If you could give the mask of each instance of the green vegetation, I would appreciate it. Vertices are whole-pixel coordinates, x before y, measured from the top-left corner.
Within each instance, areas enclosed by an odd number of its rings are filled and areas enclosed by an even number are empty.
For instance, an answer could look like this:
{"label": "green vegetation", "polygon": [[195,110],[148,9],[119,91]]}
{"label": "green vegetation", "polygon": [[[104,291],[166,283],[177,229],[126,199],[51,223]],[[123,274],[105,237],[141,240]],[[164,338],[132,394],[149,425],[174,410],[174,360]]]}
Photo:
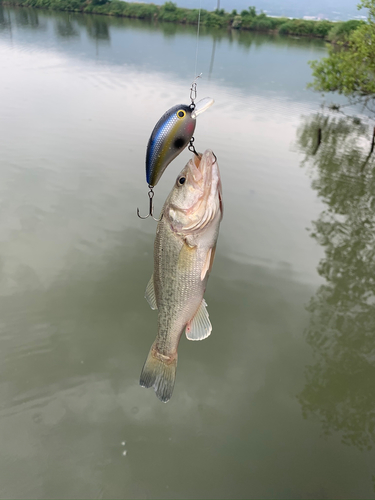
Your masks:
{"label": "green vegetation", "polygon": [[345,32],[345,27],[336,26],[332,37],[340,30],[343,35],[342,39],[329,49],[329,56],[319,61],[312,61],[310,64],[313,70],[314,81],[310,86],[316,90],[324,92],[337,92],[346,96],[350,101],[363,103],[371,112],[375,112],[375,0],[362,0],[358,8],[364,7],[368,9],[368,21],[357,24],[355,28],[352,23]]}
{"label": "green vegetation", "polygon": [[[218,28],[225,28],[277,33],[289,35],[319,37],[335,41],[343,35],[358,27],[360,23],[353,21],[338,23],[327,21],[309,21],[305,20],[269,17],[262,12],[257,14],[256,7],[252,6],[240,13],[235,10],[228,14],[223,8],[212,12],[202,9],[200,19],[202,25]],[[168,1],[163,5],[133,3],[117,0],[0,0],[0,4],[21,6],[45,9],[91,13],[114,16],[187,24],[197,24],[199,11],[195,9],[179,8],[173,1]]]}
{"label": "green vegetation", "polygon": [[279,34],[291,34],[299,36],[313,36],[325,38],[334,27],[334,23],[327,21],[307,21],[295,19],[290,20],[286,20],[279,28]]}
{"label": "green vegetation", "polygon": [[346,22],[340,22],[336,23],[334,27],[330,30],[328,36],[328,40],[334,43],[343,42],[347,42],[348,38],[352,31],[356,30],[359,27],[365,22],[356,20],[351,20]]}

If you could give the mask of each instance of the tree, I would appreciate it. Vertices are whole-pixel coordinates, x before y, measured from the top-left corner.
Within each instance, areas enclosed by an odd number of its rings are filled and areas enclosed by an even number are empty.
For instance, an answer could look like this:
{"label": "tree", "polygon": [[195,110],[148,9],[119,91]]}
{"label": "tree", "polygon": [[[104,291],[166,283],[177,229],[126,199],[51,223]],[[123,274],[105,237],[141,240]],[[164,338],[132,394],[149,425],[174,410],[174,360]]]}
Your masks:
{"label": "tree", "polygon": [[337,92],[346,96],[353,102],[362,102],[371,112],[375,112],[375,0],[362,0],[358,7],[368,9],[368,21],[359,25],[357,29],[349,33],[345,41],[341,41],[330,47],[328,57],[321,60],[309,62],[313,70],[314,81],[310,86],[319,91],[328,92]]}
{"label": "tree", "polygon": [[370,133],[369,127],[356,118],[328,116],[321,114],[306,118],[298,133],[298,146],[306,155],[302,165],[310,167],[310,173],[313,179],[312,186],[327,206],[313,225],[312,237],[325,249],[325,256],[319,263],[318,272],[325,280],[311,299],[307,309],[311,317],[305,333],[307,342],[314,350],[314,363],[306,368],[306,385],[298,397],[305,418],[312,416],[320,420],[325,436],[339,431],[343,443],[363,449],[371,449],[375,444],[375,222],[375,159],[371,155],[368,159],[368,149],[363,144],[363,138]]}

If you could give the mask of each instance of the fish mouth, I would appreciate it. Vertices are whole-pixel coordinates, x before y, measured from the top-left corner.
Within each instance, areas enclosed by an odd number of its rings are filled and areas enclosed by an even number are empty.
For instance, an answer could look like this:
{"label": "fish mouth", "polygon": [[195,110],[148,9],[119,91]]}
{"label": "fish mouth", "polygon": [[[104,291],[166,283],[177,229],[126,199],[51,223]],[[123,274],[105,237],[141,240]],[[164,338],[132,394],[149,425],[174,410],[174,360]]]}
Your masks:
{"label": "fish mouth", "polygon": [[220,212],[220,220],[222,220],[223,214],[222,188],[221,177],[217,160],[216,156],[212,150],[206,150],[203,156],[207,160],[206,164],[210,165],[211,185],[211,191],[210,196],[211,200],[217,196],[219,203],[218,209]]}
{"label": "fish mouth", "polygon": [[200,172],[201,176],[198,175],[199,180],[203,179],[204,184],[207,184],[208,178],[206,177],[211,177],[212,172],[214,164],[218,165],[217,164],[217,158],[215,154],[214,154],[212,150],[205,150],[204,154],[200,153],[194,154],[192,161],[196,169]]}
{"label": "fish mouth", "polygon": [[[216,156],[212,150],[206,149],[204,153],[200,155],[200,158],[196,157],[194,159],[195,164],[197,168],[202,175],[203,185],[205,189],[207,197],[214,196],[217,190],[218,191],[220,200],[222,194],[221,179]],[[199,163],[197,166],[197,162]]]}
{"label": "fish mouth", "polygon": [[[179,233],[187,235],[203,229],[213,221],[222,220],[222,194],[221,181],[217,158],[215,154],[210,150],[206,150],[203,154],[194,154],[185,167],[178,178],[174,189],[171,193],[171,198],[168,205],[168,209],[165,214],[169,219],[172,229]],[[180,191],[180,180],[184,178],[185,187]]]}
{"label": "fish mouth", "polygon": [[204,226],[214,218],[219,210],[221,219],[223,212],[221,179],[216,155],[211,150],[207,149],[203,154],[194,155],[191,166],[192,178],[192,183],[194,187],[200,194],[197,203],[187,211],[191,213],[195,211],[205,214],[201,219],[201,223],[191,226],[185,229],[190,229]]}

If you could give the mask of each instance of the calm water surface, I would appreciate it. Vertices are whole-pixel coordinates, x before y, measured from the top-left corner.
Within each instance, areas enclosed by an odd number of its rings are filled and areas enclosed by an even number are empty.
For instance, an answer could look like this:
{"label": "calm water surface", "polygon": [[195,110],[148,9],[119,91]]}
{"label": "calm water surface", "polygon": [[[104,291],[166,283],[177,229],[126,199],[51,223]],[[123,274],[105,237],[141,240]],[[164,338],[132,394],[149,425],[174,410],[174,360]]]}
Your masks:
{"label": "calm water surface", "polygon": [[[374,162],[368,155],[370,135],[366,124],[320,112],[321,97],[305,89],[312,75],[307,61],[325,56],[324,42],[246,33],[201,31],[197,71],[205,74],[198,87],[199,97],[212,96],[217,103],[199,118],[195,135],[197,149],[213,148],[222,171],[225,211],[214,266],[206,294],[214,333],[201,344],[180,340],[178,373],[173,399],[166,405],[138,384],[140,371],[156,332],[156,316],[142,296],[152,270],[152,254],[156,223],[137,219],[135,209],[148,210],[143,160],[149,134],[162,113],[177,102],[188,102],[190,84],[194,74],[196,31],[190,28],[81,15],[0,8],[0,395],[0,498],[374,498],[375,475],[375,367]],[[155,204],[159,210],[176,177],[191,154],[184,152],[168,169],[156,189]]]}

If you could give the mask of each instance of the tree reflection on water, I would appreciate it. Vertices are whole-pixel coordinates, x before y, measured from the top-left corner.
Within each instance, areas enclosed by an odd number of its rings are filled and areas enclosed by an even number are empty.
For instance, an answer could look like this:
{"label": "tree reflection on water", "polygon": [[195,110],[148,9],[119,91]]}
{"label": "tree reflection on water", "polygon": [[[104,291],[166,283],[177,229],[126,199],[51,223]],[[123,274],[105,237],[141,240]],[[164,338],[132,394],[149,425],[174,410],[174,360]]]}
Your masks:
{"label": "tree reflection on water", "polygon": [[362,450],[370,450],[375,442],[375,177],[374,173],[375,153],[369,156],[371,132],[369,127],[357,119],[319,114],[306,118],[298,131],[298,145],[305,155],[302,165],[308,167],[312,180],[312,186],[328,206],[314,223],[311,235],[325,250],[325,256],[318,265],[318,272],[326,281],[312,298],[307,308],[310,314],[310,319],[306,334],[307,341],[314,350],[315,362],[306,368],[306,385],[298,397],[305,418],[314,415],[320,418],[325,436],[340,430],[343,443],[355,446]]}

